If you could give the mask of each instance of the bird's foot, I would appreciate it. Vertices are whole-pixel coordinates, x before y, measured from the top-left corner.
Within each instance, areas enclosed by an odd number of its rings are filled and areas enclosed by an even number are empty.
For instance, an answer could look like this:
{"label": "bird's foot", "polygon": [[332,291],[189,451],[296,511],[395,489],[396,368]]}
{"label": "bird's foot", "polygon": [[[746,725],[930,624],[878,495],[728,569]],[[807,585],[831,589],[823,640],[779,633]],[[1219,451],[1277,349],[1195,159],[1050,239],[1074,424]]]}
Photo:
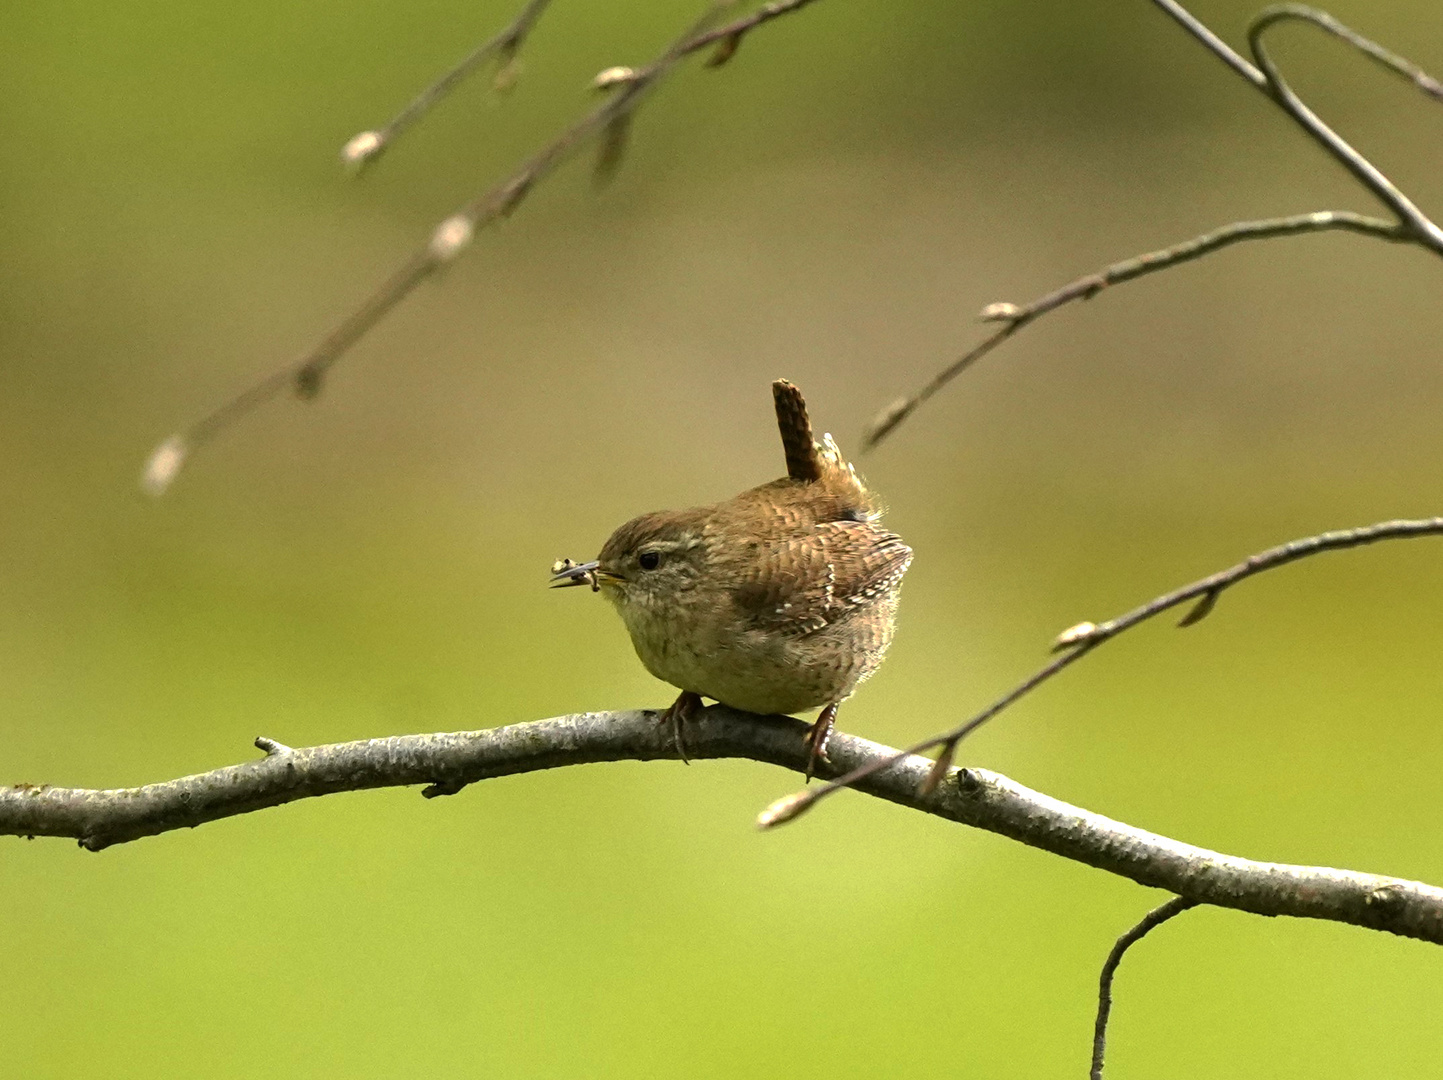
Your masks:
{"label": "bird's foot", "polygon": [[838,703],[833,703],[824,707],[817,719],[810,727],[805,737],[805,744],[808,754],[805,775],[808,784],[813,777],[818,763],[826,760],[826,746],[835,725],[835,720],[838,709]]}
{"label": "bird's foot", "polygon": [[680,760],[685,764],[690,764],[683,738],[683,725],[686,720],[691,719],[703,708],[701,695],[688,691],[683,691],[673,703],[662,713],[661,722],[671,726],[675,746]]}

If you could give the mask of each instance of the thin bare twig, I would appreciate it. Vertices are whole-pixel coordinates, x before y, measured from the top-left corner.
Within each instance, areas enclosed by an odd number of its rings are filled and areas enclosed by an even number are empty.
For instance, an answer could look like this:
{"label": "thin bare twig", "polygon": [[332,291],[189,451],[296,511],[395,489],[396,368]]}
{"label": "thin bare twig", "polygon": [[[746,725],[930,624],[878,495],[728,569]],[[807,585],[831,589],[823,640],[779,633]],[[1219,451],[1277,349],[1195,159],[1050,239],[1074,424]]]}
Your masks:
{"label": "thin bare twig", "polygon": [[1147,914],[1141,921],[1118,938],[1105,961],[1100,973],[1098,1006],[1095,1023],[1090,1076],[1092,1080],[1101,1080],[1104,1062],[1107,1027],[1112,1003],[1112,985],[1116,971],[1126,951],[1158,926],[1198,904],[1197,900],[1179,896],[1171,899]]}
{"label": "thin bare twig", "polygon": [[[1212,610],[1222,592],[1246,578],[1323,552],[1347,549],[1381,541],[1443,535],[1443,517],[1390,521],[1352,529],[1331,531],[1291,541],[1255,554],[1235,565],[1164,594],[1104,623],[1082,622],[1062,632],[1053,645],[1059,655],[974,716],[946,731],[932,735],[898,752],[898,757],[943,747],[939,760],[949,764],[959,743],[979,727],[1107,641],[1161,613],[1191,601],[1195,604],[1178,625],[1184,627],[1194,625]],[[802,814],[824,798],[891,765],[884,760],[867,763],[820,786],[785,797],[763,811],[762,819],[767,826],[782,824]],[[924,787],[934,786],[941,777],[939,768],[924,778]]]}
{"label": "thin bare twig", "polygon": [[1262,35],[1278,22],[1302,20],[1333,34],[1436,99],[1443,100],[1443,85],[1415,65],[1345,26],[1326,13],[1303,5],[1287,4],[1264,9],[1249,26],[1248,37],[1257,65],[1250,64],[1175,0],[1152,1],[1241,77],[1263,93],[1352,174],[1355,179],[1398,217],[1394,222],[1343,211],[1330,211],[1230,224],[1174,246],[1116,263],[1097,273],[1083,277],[1024,306],[996,302],[983,309],[982,319],[1002,323],[999,329],[941,371],[918,390],[887,405],[868,425],[862,436],[864,450],[874,448],[919,407],[970,366],[1029,323],[1074,300],[1088,300],[1104,287],[1170,268],[1241,241],[1339,229],[1371,235],[1394,242],[1409,242],[1443,256],[1443,232],[1376,167],[1309,109],[1286,82],[1262,46]]}
{"label": "thin bare twig", "polygon": [[[1377,63],[1415,85],[1421,91],[1436,99],[1443,100],[1443,84],[1418,66],[1358,33],[1336,19],[1325,11],[1300,4],[1287,3],[1267,7],[1256,16],[1252,25],[1254,32],[1259,32],[1271,23],[1289,20],[1298,20],[1310,23],[1343,40]],[[1275,73],[1272,81],[1279,83],[1283,81]]]}
{"label": "thin bare twig", "polygon": [[685,48],[684,53],[689,54],[716,44],[717,50],[707,62],[707,67],[719,67],[729,61],[735,54],[743,38],[754,29],[776,18],[793,12],[810,5],[816,0],[770,0],[751,14],[697,35]]}
{"label": "thin bare twig", "polygon": [[235,421],[290,389],[305,399],[317,395],[328,370],[385,315],[434,272],[453,260],[468,246],[476,231],[510,214],[533,188],[591,139],[622,126],[650,92],[688,54],[713,45],[734,51],[737,40],[758,26],[809,5],[814,0],[780,0],[746,16],[720,26],[711,25],[729,0],[723,0],[676,40],[652,63],[609,82],[606,100],[556,138],[504,180],[456,211],[437,226],[428,242],[370,294],[368,298],[299,361],[272,374],[160,444],[146,461],[141,485],[152,494],[161,494],[170,486],[192,452]]}
{"label": "thin bare twig", "polygon": [[360,132],[349,140],[342,149],[342,162],[359,170],[375,161],[399,135],[411,126],[470,74],[493,57],[500,58],[502,66],[497,78],[498,85],[505,87],[514,73],[518,52],[551,0],[529,0],[513,21],[470,53],[420,93],[388,122],[379,128]]}
{"label": "thin bare twig", "polygon": [[[509,89],[514,77],[517,55],[536,24],[552,0],[530,0],[511,23],[475,49],[421,92],[387,123],[379,128],[362,131],[348,140],[341,153],[343,162],[360,170],[373,162],[405,131],[478,68],[493,58],[500,58],[501,67],[497,75],[498,89]],[[751,14],[719,27],[695,35],[682,50],[682,55],[689,55],[718,43],[718,50],[708,62],[709,67],[721,66],[734,56],[744,36],[753,29],[779,16],[806,6],[816,0],[773,0]]]}
{"label": "thin bare twig", "polygon": [[[426,796],[449,794],[491,777],[601,761],[676,759],[679,751],[660,710],[577,714],[483,731],[404,736],[295,749],[196,775],[135,788],[98,790],[26,785],[0,788],[0,835],[73,837],[89,851],[330,793],[427,783]],[[1090,866],[1206,903],[1261,914],[1330,920],[1443,944],[1443,888],[1403,879],[1337,869],[1254,861],[1197,848],[1062,802],[983,769],[954,770],[948,781],[924,796],[918,789],[932,762],[915,756],[897,760],[894,748],[835,732],[822,771],[831,774],[875,760],[893,766],[861,783],[858,790],[899,805],[985,830]],[[743,757],[803,773],[808,766],[807,723],[790,717],[763,717],[714,706],[687,720],[687,752],[693,760]]]}
{"label": "thin bare twig", "polygon": [[1398,223],[1345,211],[1321,211],[1313,213],[1233,223],[1169,247],[1123,260],[1075,280],[1022,306],[1002,302],[989,305],[980,313],[981,320],[1003,324],[993,334],[953,362],[913,394],[893,402],[870,422],[862,437],[864,450],[873,448],[916,409],[973,364],[1031,322],[1073,301],[1089,300],[1105,288],[1177,266],[1239,242],[1307,233],[1341,230],[1371,235],[1395,242],[1412,241],[1412,234]]}

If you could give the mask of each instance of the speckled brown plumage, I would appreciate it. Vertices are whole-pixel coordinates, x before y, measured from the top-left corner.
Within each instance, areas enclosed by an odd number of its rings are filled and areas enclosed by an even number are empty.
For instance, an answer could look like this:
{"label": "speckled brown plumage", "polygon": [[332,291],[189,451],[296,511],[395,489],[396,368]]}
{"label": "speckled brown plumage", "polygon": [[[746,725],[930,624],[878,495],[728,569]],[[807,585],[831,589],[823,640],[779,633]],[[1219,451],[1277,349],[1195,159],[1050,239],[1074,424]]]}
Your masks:
{"label": "speckled brown plumage", "polygon": [[772,390],[789,475],[710,506],[641,515],[615,530],[596,562],[558,570],[560,584],[590,582],[616,604],[646,669],[684,692],[669,715],[679,721],[700,695],[749,712],[788,714],[825,706],[811,745],[820,756],[837,704],[877,667],[892,639],[900,581],[912,559],[910,547],[880,524],[881,509],[827,434],[814,442],[805,403],[794,385],[778,380]]}

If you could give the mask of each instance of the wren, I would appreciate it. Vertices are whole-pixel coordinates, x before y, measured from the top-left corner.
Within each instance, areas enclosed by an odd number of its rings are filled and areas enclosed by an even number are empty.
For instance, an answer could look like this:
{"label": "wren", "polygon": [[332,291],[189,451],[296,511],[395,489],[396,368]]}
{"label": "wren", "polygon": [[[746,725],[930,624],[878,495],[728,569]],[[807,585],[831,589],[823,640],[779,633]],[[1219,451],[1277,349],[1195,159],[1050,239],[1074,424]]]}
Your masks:
{"label": "wren", "polygon": [[880,524],[881,507],[828,435],[815,442],[804,399],[796,387],[783,379],[773,383],[774,401],[788,475],[713,505],[644,514],[616,529],[595,561],[577,564],[565,559],[553,566],[553,587],[589,585],[616,605],[646,670],[682,691],[662,717],[671,724],[680,758],[686,760],[681,728],[706,697],[751,714],[789,714],[822,708],[806,737],[808,779],[822,758],[840,703],[878,667],[893,637],[900,582],[913,557],[910,547]]}

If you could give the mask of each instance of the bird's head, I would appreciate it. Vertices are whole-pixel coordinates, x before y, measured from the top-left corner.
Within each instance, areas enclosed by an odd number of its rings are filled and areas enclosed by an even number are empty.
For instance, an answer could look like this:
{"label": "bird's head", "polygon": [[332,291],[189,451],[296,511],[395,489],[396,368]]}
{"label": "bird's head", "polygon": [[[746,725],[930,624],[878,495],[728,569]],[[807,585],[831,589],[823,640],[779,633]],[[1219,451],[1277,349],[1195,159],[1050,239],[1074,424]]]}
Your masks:
{"label": "bird's head", "polygon": [[698,511],[658,511],[637,517],[616,529],[595,561],[574,565],[567,560],[553,567],[552,587],[587,585],[605,594],[624,613],[664,609],[680,603],[703,579],[706,558],[705,521]]}

